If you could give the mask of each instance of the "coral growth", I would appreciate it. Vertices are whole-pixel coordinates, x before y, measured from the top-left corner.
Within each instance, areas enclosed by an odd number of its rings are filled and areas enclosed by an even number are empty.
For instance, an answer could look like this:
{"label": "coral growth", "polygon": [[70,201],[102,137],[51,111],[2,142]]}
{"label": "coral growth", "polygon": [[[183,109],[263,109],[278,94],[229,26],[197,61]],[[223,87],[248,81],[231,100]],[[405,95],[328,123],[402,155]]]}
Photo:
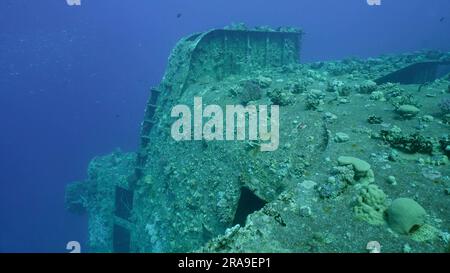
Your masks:
{"label": "coral growth", "polygon": [[283,106],[291,104],[293,101],[293,99],[291,93],[288,91],[283,90],[279,88],[276,88],[267,93],[269,94],[268,95],[271,100],[273,104]]}
{"label": "coral growth", "polygon": [[433,142],[431,138],[424,137],[418,132],[410,134],[406,134],[402,133],[398,126],[390,130],[381,130],[380,136],[385,142],[389,143],[392,147],[397,148],[405,152],[412,153],[418,153],[431,154],[433,151]]}
{"label": "coral growth", "polygon": [[356,215],[356,217],[369,223],[373,225],[380,225],[384,223],[384,211],[386,210],[387,206],[386,194],[375,184],[370,184],[366,185],[361,185],[357,194],[356,201],[357,205],[353,208]]}
{"label": "coral growth", "polygon": [[242,104],[246,105],[247,104],[251,101],[255,101],[260,99],[262,96],[262,90],[259,84],[254,81],[245,81],[243,85],[240,93],[239,94],[239,98]]}
{"label": "coral growth", "polygon": [[299,81],[301,82],[297,82],[292,85],[292,93],[295,94],[299,94],[303,93],[307,91],[308,83],[305,81]]}
{"label": "coral growth", "polygon": [[440,103],[438,105],[442,113],[442,114],[446,115],[444,114],[450,114],[450,98],[444,98],[446,99],[442,99]]}
{"label": "coral growth", "polygon": [[321,105],[325,104],[323,98],[324,100],[325,95],[321,90],[317,90],[313,89],[314,90],[310,90],[307,94],[306,101],[306,108],[310,110],[319,110]]}
{"label": "coral growth", "polygon": [[377,88],[377,84],[374,82],[370,80],[368,80],[359,85],[359,92],[363,94],[370,94],[376,90]]}

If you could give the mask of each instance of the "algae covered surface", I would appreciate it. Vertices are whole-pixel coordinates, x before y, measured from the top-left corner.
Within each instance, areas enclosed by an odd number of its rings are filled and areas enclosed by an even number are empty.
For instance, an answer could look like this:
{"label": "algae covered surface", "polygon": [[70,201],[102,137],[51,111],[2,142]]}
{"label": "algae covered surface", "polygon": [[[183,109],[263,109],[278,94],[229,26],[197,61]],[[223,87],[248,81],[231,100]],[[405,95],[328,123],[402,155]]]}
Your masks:
{"label": "algae covered surface", "polygon": [[[89,166],[87,180],[69,185],[66,191],[66,205],[71,211],[89,214],[89,245],[92,252],[369,252],[374,242],[381,245],[381,252],[449,252],[450,213],[450,78],[448,74],[424,83],[378,82],[381,77],[419,62],[450,62],[450,52],[424,51],[362,59],[350,58],[338,61],[309,63],[299,63],[302,31],[291,28],[274,30],[263,28],[252,30],[237,25],[227,29],[196,34],[181,40],[172,52],[166,74],[159,86],[153,89],[143,123],[141,148],[134,153],[116,152],[93,159]],[[222,109],[229,105],[241,105],[261,110],[261,105],[279,105],[279,143],[274,151],[261,151],[262,142],[258,140],[206,140],[178,141],[173,137],[172,126],[177,119],[170,115],[176,105],[189,106],[195,116],[194,98],[201,98],[201,106],[215,105]]]}

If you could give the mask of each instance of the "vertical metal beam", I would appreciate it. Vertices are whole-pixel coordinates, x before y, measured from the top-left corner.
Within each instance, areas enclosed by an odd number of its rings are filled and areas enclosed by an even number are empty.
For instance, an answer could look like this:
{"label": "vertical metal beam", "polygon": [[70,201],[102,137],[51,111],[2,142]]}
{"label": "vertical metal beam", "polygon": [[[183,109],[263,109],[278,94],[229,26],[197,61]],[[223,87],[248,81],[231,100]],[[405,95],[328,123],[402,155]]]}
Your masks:
{"label": "vertical metal beam", "polygon": [[246,36],[247,41],[246,48],[246,61],[247,65],[246,70],[245,72],[247,73],[251,70],[250,67],[251,59],[250,61],[251,48],[250,37],[250,33],[247,33]]}
{"label": "vertical metal beam", "polygon": [[264,61],[264,65],[262,66],[267,67],[268,57],[268,51],[270,39],[269,34],[266,33],[265,49]]}
{"label": "vertical metal beam", "polygon": [[282,42],[281,51],[282,51],[281,54],[281,66],[285,65],[285,56],[286,58],[285,54],[288,52],[287,47],[287,40],[285,36],[286,35],[281,35],[281,44]]}

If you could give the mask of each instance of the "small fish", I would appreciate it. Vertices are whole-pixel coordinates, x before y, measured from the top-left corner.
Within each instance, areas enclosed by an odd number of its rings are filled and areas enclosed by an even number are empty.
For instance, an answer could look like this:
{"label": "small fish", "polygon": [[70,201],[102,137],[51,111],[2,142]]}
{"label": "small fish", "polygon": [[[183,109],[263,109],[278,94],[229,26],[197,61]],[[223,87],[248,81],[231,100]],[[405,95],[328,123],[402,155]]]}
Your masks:
{"label": "small fish", "polygon": [[302,130],[306,128],[307,126],[305,123],[301,122],[296,126],[297,129],[301,129]]}
{"label": "small fish", "polygon": [[177,18],[181,18],[182,17],[182,13],[178,13],[176,16]]}
{"label": "small fish", "polygon": [[442,22],[445,20],[445,17],[441,17],[439,21]]}

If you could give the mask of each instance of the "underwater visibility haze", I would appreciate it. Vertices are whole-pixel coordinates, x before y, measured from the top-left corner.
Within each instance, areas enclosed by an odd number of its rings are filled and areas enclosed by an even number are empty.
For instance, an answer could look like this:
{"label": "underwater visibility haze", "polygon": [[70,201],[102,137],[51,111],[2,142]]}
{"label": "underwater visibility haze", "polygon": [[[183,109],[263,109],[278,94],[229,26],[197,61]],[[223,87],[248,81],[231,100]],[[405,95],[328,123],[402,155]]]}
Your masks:
{"label": "underwater visibility haze", "polygon": [[445,0],[315,1],[311,0],[247,1],[168,0],[164,1],[82,0],[35,1],[3,0],[0,6],[0,252],[67,252],[81,246],[81,252],[284,252],[350,252],[441,253],[450,251],[450,3]]}

